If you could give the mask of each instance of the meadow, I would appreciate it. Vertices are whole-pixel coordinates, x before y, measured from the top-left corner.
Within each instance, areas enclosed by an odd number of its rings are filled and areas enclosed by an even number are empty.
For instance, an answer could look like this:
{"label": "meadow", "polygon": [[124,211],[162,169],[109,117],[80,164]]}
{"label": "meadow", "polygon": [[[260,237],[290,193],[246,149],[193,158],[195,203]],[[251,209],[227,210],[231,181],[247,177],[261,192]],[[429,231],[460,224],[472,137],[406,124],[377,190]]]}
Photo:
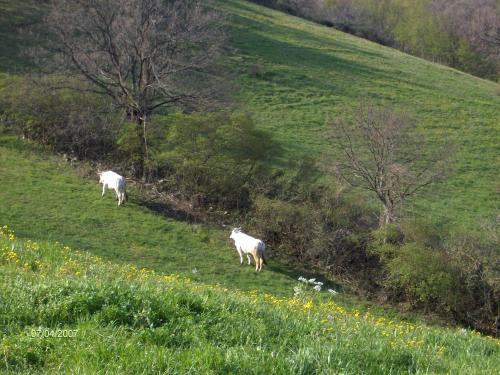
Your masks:
{"label": "meadow", "polygon": [[0,370],[4,373],[73,373],[252,374],[330,374],[334,373],[409,374],[495,374],[500,366],[500,345],[498,339],[481,336],[472,330],[435,328],[380,316],[371,312],[345,308],[336,302],[336,296],[319,299],[316,292],[305,290],[300,294],[279,297],[259,290],[240,292],[223,287],[200,283],[176,274],[165,274],[129,265],[118,265],[59,243],[19,240],[10,228],[2,225],[0,232],[0,314],[2,337],[0,341]]}
{"label": "meadow", "polygon": [[[446,229],[453,227],[477,228],[481,221],[493,219],[498,211],[498,191],[500,184],[497,174],[500,162],[500,86],[496,83],[478,78],[441,65],[432,63],[342,32],[241,0],[214,1],[213,5],[227,14],[230,45],[226,65],[236,89],[241,108],[250,113],[259,128],[269,131],[285,152],[273,162],[277,168],[288,169],[290,160],[299,161],[305,158],[320,159],[329,154],[334,160],[337,151],[326,136],[330,122],[345,113],[349,113],[361,103],[368,100],[410,113],[419,122],[418,130],[430,138],[432,148],[452,144],[455,151],[451,164],[451,174],[446,182],[425,191],[410,202],[406,213]],[[35,3],[1,0],[0,5],[0,35],[3,41],[0,47],[0,73],[22,75],[30,66],[21,50],[33,42],[29,33],[22,32],[23,27],[33,23],[39,13]]]}
{"label": "meadow", "polygon": [[[145,208],[134,189],[129,190],[131,201],[118,209],[111,192],[101,200],[97,176],[84,178],[62,158],[0,131],[0,227],[0,254],[0,373],[232,373],[321,374],[342,373],[399,374],[494,374],[500,369],[498,340],[463,329],[430,327],[413,318],[404,321],[394,310],[369,304],[347,293],[313,292],[294,297],[298,276],[315,277],[284,265],[270,253],[270,264],[260,275],[252,267],[239,265],[239,258],[228,238],[230,229],[179,221]],[[259,128],[267,130],[285,150],[274,167],[286,169],[289,162],[335,154],[325,136],[328,122],[367,99],[410,112],[419,121],[419,130],[431,138],[433,147],[440,147],[451,139],[455,144],[454,170],[447,182],[425,192],[408,205],[408,213],[441,227],[474,227],[498,213],[500,134],[500,86],[328,28],[239,0],[214,1],[214,5],[228,12],[231,49],[227,60],[243,110],[249,111]],[[0,93],[10,87],[3,85],[2,76],[23,75],[29,65],[20,53],[23,46],[30,43],[29,35],[14,32],[34,19],[38,9],[30,3],[0,0]],[[75,338],[39,337],[40,333],[57,329],[78,330]],[[332,282],[324,287],[342,290]]]}
{"label": "meadow", "polygon": [[134,263],[139,267],[145,267],[159,271],[191,275],[197,281],[219,283],[237,288],[250,289],[258,285],[261,290],[278,293],[282,290],[291,289],[295,275],[278,262],[270,260],[270,268],[258,275],[251,266],[240,266],[238,254],[229,239],[230,229],[214,228],[203,225],[177,221],[143,207],[134,191],[129,191],[130,202],[117,209],[114,191],[109,191],[101,200],[101,188],[96,174],[95,179],[82,179],[63,159],[16,140],[10,136],[0,136],[0,216],[2,224],[7,224],[17,231],[19,237],[37,240],[58,241],[90,252],[116,262]]}
{"label": "meadow", "polygon": [[497,173],[500,163],[500,87],[497,83],[480,79],[453,69],[429,62],[339,31],[243,1],[230,0],[217,3],[229,14],[231,43],[236,48],[229,64],[234,70],[240,98],[259,126],[270,131],[287,151],[282,159],[320,158],[327,154],[335,158],[336,151],[326,136],[329,123],[337,117],[358,107],[360,103],[368,100],[410,113],[418,122],[418,130],[428,137],[432,147],[441,147],[450,142],[455,149],[451,175],[445,183],[429,189],[412,201],[407,208],[408,214],[440,226],[476,227],[481,220],[493,218],[499,210],[498,190],[500,182]]}

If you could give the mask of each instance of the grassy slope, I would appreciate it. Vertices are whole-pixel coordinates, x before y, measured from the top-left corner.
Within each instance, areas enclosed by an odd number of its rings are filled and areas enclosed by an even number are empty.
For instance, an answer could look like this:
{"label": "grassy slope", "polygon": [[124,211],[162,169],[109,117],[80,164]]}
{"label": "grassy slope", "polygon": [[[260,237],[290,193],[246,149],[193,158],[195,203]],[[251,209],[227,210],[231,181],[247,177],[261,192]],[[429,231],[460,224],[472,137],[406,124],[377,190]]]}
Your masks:
{"label": "grassy slope", "polygon": [[[0,223],[9,225],[16,230],[19,236],[39,240],[59,241],[78,248],[87,250],[112,260],[135,263],[138,267],[146,267],[161,271],[190,274],[194,279],[246,289],[256,288],[281,294],[290,292],[293,284],[293,278],[289,276],[275,263],[271,262],[271,267],[257,276],[252,267],[239,265],[239,257],[227,238],[227,231],[211,229],[201,225],[191,225],[155,214],[133,203],[133,191],[131,195],[132,202],[117,209],[113,193],[109,190],[104,200],[100,198],[100,185],[96,181],[86,181],[79,177],[61,160],[41,152],[31,152],[32,148],[5,136],[0,138]],[[197,274],[192,274],[193,269],[197,270]]]}
{"label": "grassy slope", "polygon": [[[271,130],[288,151],[284,158],[300,159],[305,154],[315,157],[319,156],[329,148],[324,136],[327,119],[334,118],[345,108],[353,108],[362,100],[367,98],[386,103],[411,112],[420,123],[420,130],[429,136],[437,148],[442,144],[444,137],[449,137],[457,146],[455,172],[448,182],[425,192],[408,208],[415,214],[424,216],[428,221],[475,226],[479,219],[494,217],[500,209],[498,196],[500,184],[497,174],[500,164],[500,88],[498,84],[476,78],[449,68],[407,55],[398,51],[241,0],[212,0],[231,16],[230,38],[235,49],[230,60],[242,101],[252,113],[260,127]],[[0,71],[15,73],[26,67],[26,61],[19,56],[20,47],[30,41],[25,34],[15,35],[16,27],[28,24],[36,12],[29,2],[0,0]]]}
{"label": "grassy slope", "polygon": [[305,154],[317,156],[329,148],[324,136],[326,120],[335,118],[345,107],[352,108],[367,97],[411,112],[420,123],[420,130],[428,135],[438,148],[446,135],[457,145],[455,174],[443,185],[433,189],[414,202],[412,211],[432,221],[450,221],[455,224],[475,225],[479,218],[492,218],[499,211],[498,196],[500,185],[497,172],[500,166],[500,89],[499,85],[383,47],[371,42],[243,1],[230,0],[219,3],[232,15],[231,39],[234,46],[238,49],[232,60],[237,71],[243,101],[253,113],[259,125],[272,131],[285,145],[289,151],[288,157],[295,158]]}
{"label": "grassy slope", "polygon": [[[349,315],[336,321],[337,334],[325,335],[319,319],[290,319],[290,313],[264,305],[254,310],[237,296],[220,290],[216,295],[184,291],[188,285],[179,284],[172,293],[164,289],[162,284],[123,284],[124,275],[111,266],[88,268],[93,278],[70,277],[58,267],[64,259],[53,245],[45,245],[48,261],[55,267],[46,277],[17,269],[18,265],[1,265],[2,301],[2,317],[26,316],[2,327],[1,353],[6,357],[2,365],[13,371],[19,358],[22,367],[32,360],[47,371],[55,371],[61,363],[66,372],[77,369],[90,372],[107,369],[114,372],[157,371],[174,368],[185,372],[192,365],[200,371],[252,373],[257,362],[282,373],[299,372],[310,373],[319,368],[335,371],[380,373],[397,372],[427,372],[489,373],[499,365],[495,362],[498,347],[483,339],[459,335],[451,331],[422,328],[423,333],[404,335],[405,343],[384,335],[394,326],[368,323]],[[0,138],[0,222],[11,225],[23,238],[57,241],[93,252],[114,261],[130,262],[162,272],[187,273],[194,279],[209,283],[219,283],[247,290],[257,288],[277,294],[289,294],[295,281],[276,265],[257,276],[249,267],[239,268],[234,250],[226,242],[227,233],[165,219],[132,203],[118,210],[110,194],[102,201],[97,183],[84,181],[57,159],[37,152],[7,137]],[[460,77],[467,88],[475,87],[472,101],[477,102],[474,111],[484,110],[484,117],[477,115],[485,131],[484,135],[473,133],[474,141],[485,138],[484,160],[495,159],[491,152],[495,140],[490,120],[496,116],[491,107],[495,100],[493,85],[408,57],[390,50],[381,50],[371,44],[245,3],[229,1],[223,6],[239,14],[234,23],[234,43],[241,48],[241,55],[233,57],[243,89],[242,95],[256,111],[257,119],[262,126],[275,130],[293,155],[301,155],[309,150],[319,153],[323,148],[320,131],[327,112],[356,99],[357,83],[379,95],[377,88],[393,82],[383,75],[370,81],[371,69],[354,64],[355,59],[376,59],[393,54],[401,61],[406,60],[419,72],[407,86],[409,93],[396,92],[410,101],[414,89],[416,98],[424,102],[432,92],[430,84],[418,83],[428,65],[435,74],[442,72],[455,88]],[[115,283],[127,295],[141,289],[139,303],[173,301],[171,313],[180,312],[164,332],[113,323],[114,306],[105,314],[95,314],[92,296],[113,293]],[[79,327],[84,335],[74,341],[34,341],[26,337],[31,325]],[[1,69],[10,71],[17,66],[15,56],[6,56],[3,44]],[[248,74],[256,59],[264,64],[263,79],[254,79]],[[42,310],[32,297],[35,292],[49,295],[48,311]],[[81,320],[64,320],[79,307]],[[261,354],[240,354],[254,352],[264,342],[271,342]],[[485,215],[485,206],[478,197],[477,215]],[[268,358],[273,349],[280,353],[279,360]],[[200,311],[188,308],[212,301]],[[0,0],[2,10],[13,2]],[[294,331],[298,340],[285,340]],[[270,26],[273,32],[268,42],[266,32]],[[0,33],[9,36],[9,30],[2,26]],[[439,129],[428,126],[427,130],[439,134]],[[446,109],[434,108],[443,117]],[[334,62],[336,70],[324,70]],[[456,199],[467,202],[467,194]],[[443,104],[450,98],[443,92]],[[433,205],[433,212],[439,212],[439,206]],[[485,167],[484,177],[492,172]],[[488,179],[482,178],[481,184],[487,185]],[[248,310],[254,318],[247,321]],[[254,12],[248,19],[247,8]],[[183,327],[172,334],[173,327]],[[489,197],[487,188],[480,191]],[[193,267],[200,272],[191,275]],[[190,332],[193,319],[197,323]],[[441,346],[445,354],[437,354]],[[338,83],[330,80],[337,75]],[[391,346],[391,340],[401,347]]]}
{"label": "grassy slope", "polygon": [[[496,374],[500,365],[500,347],[498,339],[479,337],[476,333],[415,325],[342,308],[332,298],[328,302],[315,300],[316,293],[307,292],[299,297],[281,298],[254,292],[243,293],[197,283],[170,275],[163,275],[126,266],[117,266],[60,245],[17,240],[6,228],[0,228],[0,356],[0,372],[4,373],[209,374],[362,374]],[[47,337],[51,331],[57,334],[56,329],[72,330],[74,337]]]}

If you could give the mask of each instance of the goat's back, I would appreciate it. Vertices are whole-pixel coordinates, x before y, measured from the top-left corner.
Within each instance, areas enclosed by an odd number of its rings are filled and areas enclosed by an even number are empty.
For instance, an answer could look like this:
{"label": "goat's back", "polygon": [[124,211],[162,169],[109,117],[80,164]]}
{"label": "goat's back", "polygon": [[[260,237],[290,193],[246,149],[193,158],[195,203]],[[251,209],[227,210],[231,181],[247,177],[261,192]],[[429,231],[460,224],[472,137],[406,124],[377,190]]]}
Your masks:
{"label": "goat's back", "polygon": [[116,188],[122,190],[126,189],[125,188],[125,178],[122,176],[113,171],[106,171],[101,174],[101,178],[103,183],[107,185],[111,188]]}

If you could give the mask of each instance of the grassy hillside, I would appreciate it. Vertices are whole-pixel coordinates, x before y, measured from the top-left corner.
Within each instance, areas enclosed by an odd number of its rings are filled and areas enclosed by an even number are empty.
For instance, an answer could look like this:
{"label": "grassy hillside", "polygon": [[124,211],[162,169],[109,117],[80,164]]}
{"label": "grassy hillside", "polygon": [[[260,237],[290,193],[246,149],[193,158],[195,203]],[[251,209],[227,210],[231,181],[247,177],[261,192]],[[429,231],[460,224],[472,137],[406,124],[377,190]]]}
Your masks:
{"label": "grassy hillside", "polygon": [[454,224],[476,225],[479,218],[493,217],[499,211],[498,198],[500,183],[497,172],[500,166],[500,85],[445,67],[431,63],[347,34],[243,1],[231,0],[218,3],[232,15],[231,40],[237,51],[231,60],[237,72],[243,102],[252,111],[259,125],[272,131],[287,149],[289,158],[298,158],[305,154],[317,157],[330,148],[324,137],[327,120],[336,118],[343,109],[356,107],[361,100],[369,99],[409,111],[420,123],[419,130],[430,137],[435,147],[442,145],[445,137],[449,137],[457,147],[454,173],[447,183],[435,188],[414,202],[411,211],[432,221],[450,221]]}
{"label": "grassy hillside", "polygon": [[[259,275],[250,266],[240,267],[238,256],[228,240],[228,231],[177,221],[152,212],[139,205],[132,190],[130,203],[118,209],[111,192],[102,200],[97,180],[84,180],[62,160],[8,136],[0,134],[0,226],[6,224],[16,230],[16,237],[3,228],[0,232],[0,372],[52,373],[59,372],[92,373],[306,373],[441,373],[492,374],[499,369],[499,341],[463,331],[442,329],[401,322],[384,311],[382,316],[343,293],[332,298],[327,292],[292,298],[297,276],[275,260]],[[297,159],[307,155],[318,157],[329,148],[324,138],[325,122],[366,97],[412,111],[422,124],[419,130],[431,136],[437,148],[447,134],[458,144],[456,173],[446,184],[415,201],[412,211],[434,221],[448,221],[471,226],[498,211],[498,171],[500,150],[500,97],[497,85],[322,27],[239,0],[215,2],[231,15],[230,40],[235,49],[229,58],[243,104],[251,110],[259,127],[272,131],[287,150],[284,159]],[[20,74],[26,63],[19,55],[20,46],[30,40],[12,32],[30,21],[37,10],[26,2],[0,0],[0,72]],[[74,338],[41,338],[37,332],[58,328],[77,330]]]}
{"label": "grassy hillside", "polygon": [[[233,52],[229,60],[229,67],[235,74],[236,86],[244,106],[251,111],[259,127],[271,130],[287,151],[283,159],[300,159],[304,155],[318,157],[330,148],[324,136],[327,121],[336,117],[346,108],[354,108],[361,100],[370,99],[409,111],[420,123],[419,130],[431,138],[435,147],[441,147],[446,137],[453,141],[457,150],[454,162],[454,173],[449,181],[426,192],[415,200],[409,209],[413,214],[422,216],[429,221],[474,226],[482,219],[494,217],[500,208],[498,196],[500,184],[497,174],[500,164],[500,85],[480,79],[452,69],[425,61],[353,36],[241,0],[215,1],[216,6],[226,11],[231,19],[229,33]],[[19,27],[30,23],[36,13],[36,7],[29,2],[0,0],[0,35],[3,41],[0,47],[0,71],[16,73],[26,67],[26,62],[19,54],[21,47],[30,41],[26,34],[15,34]]]}
{"label": "grassy hillside", "polygon": [[291,291],[295,276],[288,275],[279,264],[271,262],[269,269],[257,275],[252,266],[239,266],[239,258],[228,237],[230,229],[223,231],[177,221],[154,213],[134,203],[134,192],[130,192],[131,202],[117,209],[114,192],[110,191],[101,200],[101,188],[96,175],[95,181],[84,180],[60,159],[35,150],[29,145],[24,145],[10,137],[0,136],[0,223],[9,225],[16,230],[20,237],[38,240],[59,241],[118,262],[131,262],[140,267],[146,267],[164,272],[172,272],[191,275],[193,279],[245,289],[259,289],[280,294]]}
{"label": "grassy hillside", "polygon": [[221,373],[244,374],[325,374],[339,373],[402,374],[494,374],[500,366],[500,345],[498,340],[462,330],[446,330],[405,323],[354,310],[346,310],[332,298],[328,301],[317,301],[314,293],[304,293],[296,297],[281,298],[258,292],[239,293],[223,288],[197,283],[175,275],[166,275],[128,266],[118,266],[59,244],[19,240],[7,227],[1,227],[0,232],[0,365],[1,373],[113,373],[212,374]]}

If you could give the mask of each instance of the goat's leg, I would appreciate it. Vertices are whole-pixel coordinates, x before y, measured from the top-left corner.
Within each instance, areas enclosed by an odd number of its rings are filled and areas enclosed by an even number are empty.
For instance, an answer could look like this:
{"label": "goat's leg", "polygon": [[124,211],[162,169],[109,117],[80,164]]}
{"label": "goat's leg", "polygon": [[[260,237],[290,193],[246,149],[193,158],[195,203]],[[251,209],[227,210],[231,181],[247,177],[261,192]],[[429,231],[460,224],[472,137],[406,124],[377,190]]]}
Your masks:
{"label": "goat's leg", "polygon": [[118,189],[114,189],[115,191],[116,197],[118,201],[118,207],[121,203],[121,200],[119,191]]}
{"label": "goat's leg", "polygon": [[256,254],[252,254],[255,262],[256,268],[255,270],[258,271],[259,269],[259,260]]}
{"label": "goat's leg", "polygon": [[249,254],[246,254],[248,262],[248,265],[251,265],[251,261],[250,256]]}
{"label": "goat's leg", "polygon": [[103,198],[106,191],[107,185],[105,184],[103,184],[103,188],[101,198]]}
{"label": "goat's leg", "polygon": [[240,251],[238,251],[240,258],[240,265],[244,264],[243,263],[243,253]]}

